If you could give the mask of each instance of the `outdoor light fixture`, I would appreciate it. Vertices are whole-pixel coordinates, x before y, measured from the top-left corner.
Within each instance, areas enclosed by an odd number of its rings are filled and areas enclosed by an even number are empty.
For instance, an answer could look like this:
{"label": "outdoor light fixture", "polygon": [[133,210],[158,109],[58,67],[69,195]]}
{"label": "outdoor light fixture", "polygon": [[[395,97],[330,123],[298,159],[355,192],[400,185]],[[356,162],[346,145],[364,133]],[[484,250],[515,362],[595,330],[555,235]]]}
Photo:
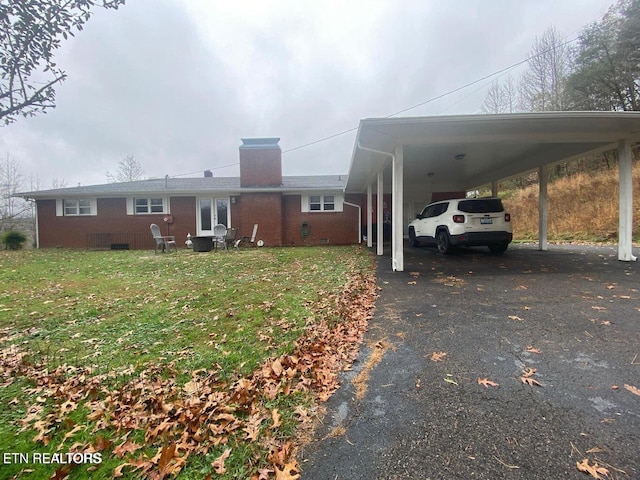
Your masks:
{"label": "outdoor light fixture", "polygon": [[460,154],[456,154],[454,158],[458,161],[460,161],[464,159],[466,155],[463,153],[458,153]]}

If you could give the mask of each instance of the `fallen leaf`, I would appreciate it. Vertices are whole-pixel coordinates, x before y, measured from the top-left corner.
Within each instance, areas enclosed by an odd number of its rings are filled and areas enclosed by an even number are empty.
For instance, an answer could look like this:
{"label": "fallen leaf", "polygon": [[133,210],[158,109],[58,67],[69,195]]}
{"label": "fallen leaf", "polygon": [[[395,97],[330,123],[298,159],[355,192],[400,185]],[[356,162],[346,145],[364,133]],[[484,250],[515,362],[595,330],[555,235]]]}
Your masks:
{"label": "fallen leaf", "polygon": [[637,387],[626,384],[624,384],[624,388],[634,394],[640,396],[640,389],[637,388]]}
{"label": "fallen leaf", "polygon": [[143,447],[143,446],[130,441],[125,441],[113,449],[113,453],[119,458],[122,459],[126,453],[133,453],[139,449]]}
{"label": "fallen leaf", "polygon": [[271,416],[273,424],[272,424],[271,428],[274,429],[278,428],[281,424],[281,421],[282,417],[277,408],[275,408],[271,410]]}
{"label": "fallen leaf", "polygon": [[224,474],[226,471],[225,460],[229,457],[232,450],[231,448],[228,448],[211,464],[217,474]]}
{"label": "fallen leaf", "polygon": [[600,475],[604,475],[605,477],[609,476],[609,470],[603,467],[600,467],[598,463],[596,462],[592,465],[589,464],[589,460],[586,458],[580,462],[576,462],[576,466],[579,471],[584,472],[590,474],[593,478],[600,479],[604,478]]}
{"label": "fallen leaf", "polygon": [[458,383],[452,379],[448,378],[444,378],[444,381],[451,384],[458,385]]}
{"label": "fallen leaf", "polygon": [[169,465],[171,461],[175,455],[176,444],[174,443],[167,447],[163,447],[158,464],[158,467],[161,473],[162,478],[163,477],[171,473],[170,465]]}
{"label": "fallen leaf", "polygon": [[542,352],[537,348],[536,348],[533,346],[527,346],[526,349],[527,352],[532,353],[539,354]]}
{"label": "fallen leaf", "polygon": [[586,451],[586,453],[590,453],[588,454],[594,453],[598,453],[605,452],[605,450],[601,448],[596,446]]}
{"label": "fallen leaf", "polygon": [[537,370],[535,368],[527,367],[522,370],[522,375],[520,378],[521,382],[530,386],[539,385],[537,386],[542,386],[542,384],[535,379],[533,377]]}
{"label": "fallen leaf", "polygon": [[415,281],[410,281],[406,283],[409,285],[415,285],[418,283]]}
{"label": "fallen leaf", "polygon": [[275,470],[276,480],[297,480],[300,476],[299,469],[295,460],[286,464],[285,464],[283,469],[281,471],[276,465]]}
{"label": "fallen leaf", "polygon": [[542,384],[536,380],[532,378],[528,377],[520,377],[522,383],[527,384],[530,386],[539,385],[537,386],[542,386]]}
{"label": "fallen leaf", "polygon": [[446,352],[433,352],[430,358],[433,362],[443,361],[447,354]]}
{"label": "fallen leaf", "polygon": [[489,378],[482,378],[484,379],[478,378],[477,381],[478,384],[485,386],[485,388],[488,388],[490,386],[497,387],[500,385],[490,380],[487,379]]}
{"label": "fallen leaf", "polygon": [[523,321],[523,319],[518,316],[514,315],[510,315],[508,318],[512,320]]}

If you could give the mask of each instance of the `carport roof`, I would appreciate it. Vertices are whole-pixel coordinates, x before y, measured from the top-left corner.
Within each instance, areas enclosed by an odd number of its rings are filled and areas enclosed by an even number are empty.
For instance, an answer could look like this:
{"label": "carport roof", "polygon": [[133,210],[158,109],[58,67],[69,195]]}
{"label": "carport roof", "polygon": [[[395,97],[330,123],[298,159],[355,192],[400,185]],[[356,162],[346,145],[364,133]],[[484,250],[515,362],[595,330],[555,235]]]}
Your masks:
{"label": "carport roof", "polygon": [[359,145],[376,150],[393,153],[396,146],[403,145],[404,172],[405,184],[412,183],[431,184],[434,190],[465,190],[494,181],[530,171],[542,166],[616,147],[620,140],[640,141],[640,112],[540,112],[542,113],[386,118],[369,118],[360,121],[346,188],[347,192],[362,192],[374,182],[377,172],[383,170],[390,161],[390,157],[359,148]]}

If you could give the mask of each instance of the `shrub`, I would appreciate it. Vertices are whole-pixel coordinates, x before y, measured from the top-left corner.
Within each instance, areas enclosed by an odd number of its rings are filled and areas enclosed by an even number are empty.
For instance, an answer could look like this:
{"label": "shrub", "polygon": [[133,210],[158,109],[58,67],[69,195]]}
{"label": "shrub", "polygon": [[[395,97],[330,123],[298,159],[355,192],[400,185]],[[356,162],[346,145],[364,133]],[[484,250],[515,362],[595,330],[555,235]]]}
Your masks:
{"label": "shrub", "polygon": [[21,249],[23,245],[27,239],[26,235],[21,232],[13,230],[11,230],[3,233],[0,240],[5,245],[5,249],[14,250]]}

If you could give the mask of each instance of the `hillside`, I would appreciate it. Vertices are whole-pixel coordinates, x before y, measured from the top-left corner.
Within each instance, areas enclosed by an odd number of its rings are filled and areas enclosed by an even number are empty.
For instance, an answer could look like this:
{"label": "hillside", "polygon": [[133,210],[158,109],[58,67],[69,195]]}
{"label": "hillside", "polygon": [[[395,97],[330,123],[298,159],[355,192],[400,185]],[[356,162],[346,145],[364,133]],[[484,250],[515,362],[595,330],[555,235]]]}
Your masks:
{"label": "hillside", "polygon": [[[584,241],[595,242],[617,241],[618,221],[618,168],[614,167],[609,170],[579,173],[558,179],[548,185],[549,207],[548,240],[553,241]],[[506,209],[511,213],[515,240],[538,240],[538,185],[534,184],[521,189],[511,190],[500,194]],[[640,162],[635,160],[633,172],[634,206],[633,231],[634,242],[640,242]]]}

